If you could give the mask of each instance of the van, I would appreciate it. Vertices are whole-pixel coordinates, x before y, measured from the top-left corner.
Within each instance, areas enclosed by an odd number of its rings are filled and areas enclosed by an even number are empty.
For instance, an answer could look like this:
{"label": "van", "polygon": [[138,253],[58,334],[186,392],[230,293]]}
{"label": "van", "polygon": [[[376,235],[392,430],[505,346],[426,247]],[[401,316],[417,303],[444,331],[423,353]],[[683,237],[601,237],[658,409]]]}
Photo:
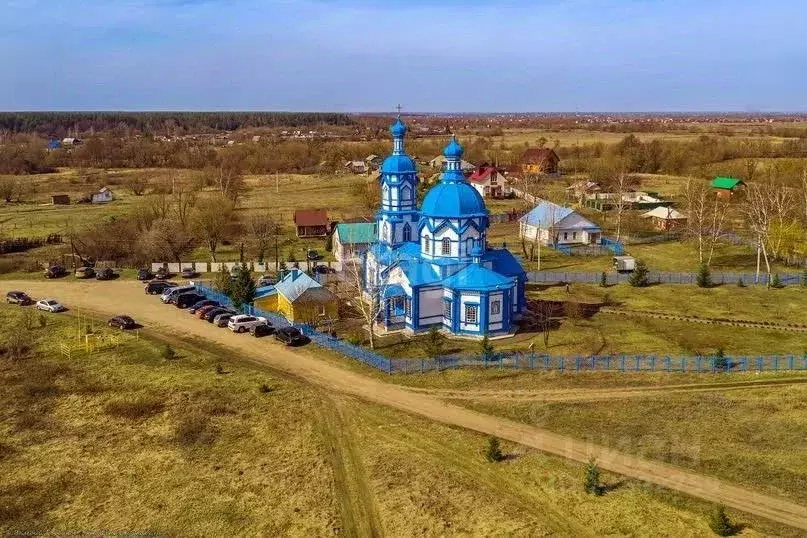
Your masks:
{"label": "van", "polygon": [[177,287],[169,288],[162,293],[160,298],[162,302],[167,304],[171,301],[172,297],[183,293],[192,292],[196,290],[195,286],[181,286]]}

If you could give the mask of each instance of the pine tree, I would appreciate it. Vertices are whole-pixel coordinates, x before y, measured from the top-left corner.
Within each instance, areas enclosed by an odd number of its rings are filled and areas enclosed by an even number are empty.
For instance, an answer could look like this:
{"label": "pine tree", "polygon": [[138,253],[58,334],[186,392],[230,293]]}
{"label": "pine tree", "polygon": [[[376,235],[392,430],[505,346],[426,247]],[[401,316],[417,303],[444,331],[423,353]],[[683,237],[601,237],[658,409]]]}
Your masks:
{"label": "pine tree", "polygon": [[782,287],[781,281],[779,276],[778,273],[775,273],[771,282],[771,287],[775,288],[779,288]]}
{"label": "pine tree", "polygon": [[699,265],[696,280],[697,285],[702,288],[708,288],[712,286],[711,276],[709,268],[706,264]]}
{"label": "pine tree", "polygon": [[602,272],[601,275],[600,283],[600,287],[604,287],[603,288],[607,287],[607,274],[604,272]]}
{"label": "pine tree", "polygon": [[500,447],[500,441],[495,437],[490,437],[488,440],[488,445],[485,454],[487,461],[493,463],[501,461],[503,457]]}
{"label": "pine tree", "polygon": [[586,470],[584,484],[584,489],[586,493],[599,496],[603,494],[603,489],[600,483],[600,470],[594,458],[591,458],[588,463]]}
{"label": "pine tree", "polygon": [[805,268],[801,275],[801,282],[800,284],[802,288],[807,288],[807,268]]}
{"label": "pine tree", "polygon": [[709,526],[713,532],[719,536],[731,536],[736,533],[736,529],[729,519],[725,511],[725,507],[721,505],[715,508],[709,516]]}
{"label": "pine tree", "polygon": [[484,335],[483,339],[480,342],[480,351],[483,356],[486,360],[490,360],[493,356],[494,348],[492,344],[491,344],[487,335]]}
{"label": "pine tree", "polygon": [[220,269],[216,275],[213,285],[214,289],[215,289],[219,292],[229,296],[232,284],[232,279],[230,273],[223,264],[222,264]]}
{"label": "pine tree", "polygon": [[629,284],[634,287],[643,287],[647,286],[648,282],[648,275],[649,271],[644,261],[638,258],[635,262],[635,266],[634,270],[629,279]]}
{"label": "pine tree", "polygon": [[427,334],[422,339],[420,343],[423,350],[427,357],[432,359],[438,357],[443,353],[446,337],[439,331],[437,327],[433,326],[429,330]]}
{"label": "pine tree", "polygon": [[230,290],[230,297],[235,307],[239,308],[243,305],[250,304],[255,296],[256,285],[252,277],[251,271],[244,263],[236,270],[236,275],[232,282]]}
{"label": "pine tree", "polygon": [[745,284],[742,278],[743,277],[739,277],[737,282],[737,286],[741,288],[745,287]]}

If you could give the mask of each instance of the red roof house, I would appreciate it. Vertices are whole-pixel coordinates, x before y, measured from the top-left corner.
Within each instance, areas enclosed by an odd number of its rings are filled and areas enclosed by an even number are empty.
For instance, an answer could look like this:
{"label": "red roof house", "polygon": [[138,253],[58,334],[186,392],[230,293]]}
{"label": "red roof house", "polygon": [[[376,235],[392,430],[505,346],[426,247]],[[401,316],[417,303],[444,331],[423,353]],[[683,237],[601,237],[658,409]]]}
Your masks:
{"label": "red roof house", "polygon": [[296,210],[293,219],[295,224],[297,237],[303,238],[308,237],[322,237],[327,235],[329,226],[329,221],[326,209],[307,209],[305,210]]}
{"label": "red roof house", "polygon": [[504,195],[507,182],[503,173],[495,167],[485,163],[472,173],[468,178],[471,185],[484,197],[500,198]]}

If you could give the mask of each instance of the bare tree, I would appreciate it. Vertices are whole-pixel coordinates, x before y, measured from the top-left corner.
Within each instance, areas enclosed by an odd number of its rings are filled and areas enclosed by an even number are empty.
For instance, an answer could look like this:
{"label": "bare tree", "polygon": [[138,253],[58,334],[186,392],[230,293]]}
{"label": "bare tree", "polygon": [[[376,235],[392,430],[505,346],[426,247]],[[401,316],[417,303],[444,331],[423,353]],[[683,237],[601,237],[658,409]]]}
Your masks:
{"label": "bare tree", "polygon": [[191,228],[199,240],[207,246],[213,263],[217,261],[216,254],[219,244],[233,234],[235,226],[234,202],[222,195],[217,195],[200,199],[191,214],[190,222]]}
{"label": "bare tree", "polygon": [[713,257],[714,250],[719,241],[725,234],[725,223],[728,212],[729,203],[718,200],[708,187],[705,182],[688,178],[683,194],[687,212],[686,234],[697,242],[699,264],[710,266]]}
{"label": "bare tree", "polygon": [[622,220],[624,212],[628,204],[625,198],[629,184],[629,179],[623,170],[617,175],[614,183],[616,198],[615,202],[616,212],[616,230],[615,239],[618,243],[621,237],[622,225]]}
{"label": "bare tree", "polygon": [[13,201],[19,187],[19,182],[16,178],[7,176],[0,178],[0,196],[7,204]]}
{"label": "bare tree", "polygon": [[803,203],[803,218],[806,227],[807,225],[807,167],[802,171],[801,186],[801,191]]}
{"label": "bare tree", "polygon": [[125,185],[129,188],[133,195],[137,196],[141,196],[145,191],[148,184],[148,179],[141,173],[136,172],[129,174],[125,181]]}
{"label": "bare tree", "polygon": [[179,263],[182,257],[192,251],[195,246],[195,239],[185,231],[177,221],[170,219],[160,219],[153,222],[152,227],[138,239],[138,246],[146,258],[153,260],[161,260],[170,259]]}
{"label": "bare tree", "polygon": [[247,218],[244,227],[250,248],[261,262],[264,261],[266,252],[277,240],[280,233],[280,225],[274,221],[270,213],[252,215]]}
{"label": "bare tree", "polygon": [[180,181],[173,181],[171,193],[171,198],[175,211],[177,219],[183,227],[187,227],[189,223],[190,214],[196,203],[198,191],[198,185],[192,183],[188,183]]}
{"label": "bare tree", "polygon": [[770,263],[766,245],[770,243],[772,224],[777,221],[782,222],[790,213],[793,207],[792,202],[792,191],[775,181],[766,181],[753,183],[746,186],[746,197],[744,209],[746,223],[756,236],[757,242],[757,265],[756,278],[758,282],[760,267],[760,252],[764,259],[769,278],[771,273]]}
{"label": "bare tree", "polygon": [[383,272],[376,262],[368,260],[366,267],[361,261],[361,254],[351,247],[343,263],[343,271],[346,275],[351,286],[351,291],[354,295],[356,307],[368,328],[370,349],[375,349],[375,326],[376,322],[385,310],[386,302],[383,298],[385,291],[389,285],[389,271]]}

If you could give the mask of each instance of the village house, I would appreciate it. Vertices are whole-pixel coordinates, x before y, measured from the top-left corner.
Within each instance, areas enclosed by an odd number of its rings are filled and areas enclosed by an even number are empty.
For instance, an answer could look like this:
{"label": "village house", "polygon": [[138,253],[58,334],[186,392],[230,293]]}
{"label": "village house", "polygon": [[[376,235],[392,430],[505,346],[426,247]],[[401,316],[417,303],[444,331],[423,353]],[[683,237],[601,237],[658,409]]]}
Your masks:
{"label": "village house", "polygon": [[656,193],[650,193],[642,191],[633,191],[620,193],[607,192],[605,193],[596,191],[585,195],[585,206],[600,211],[609,211],[617,208],[621,198],[623,209],[641,209],[648,210],[663,206],[669,205],[669,201],[659,198]]}
{"label": "village house", "polygon": [[469,183],[485,198],[502,198],[507,192],[507,181],[504,175],[495,167],[485,163],[472,173],[468,179]]}
{"label": "village house", "polygon": [[521,169],[523,173],[530,174],[551,175],[556,176],[560,175],[559,165],[560,159],[554,150],[549,148],[529,148],[523,155],[521,161]]}
{"label": "village house", "polygon": [[366,174],[369,170],[368,164],[363,161],[357,160],[345,162],[345,168],[349,171],[354,174]]}
{"label": "village house", "polygon": [[374,154],[371,154],[365,158],[364,162],[365,162],[369,169],[376,170],[380,167],[382,160],[380,157]]}
{"label": "village house", "polygon": [[664,207],[660,206],[643,214],[642,217],[650,219],[654,228],[660,231],[670,231],[681,227],[685,225],[687,221],[687,217],[671,207]]}
{"label": "village house", "polygon": [[584,199],[589,195],[601,191],[601,187],[599,183],[588,181],[578,181],[566,188],[566,191],[572,195],[579,203],[583,203]]}
{"label": "village house", "polygon": [[73,146],[78,145],[82,143],[82,140],[78,138],[74,137],[67,137],[62,139],[61,144],[63,146]]}
{"label": "village house", "polygon": [[[429,166],[436,169],[443,171],[445,167],[446,157],[441,155],[428,162]],[[466,174],[473,172],[476,168],[476,166],[469,162],[465,160],[461,160],[461,171]]]}
{"label": "village house", "polygon": [[728,177],[715,177],[710,183],[710,187],[715,190],[717,199],[730,200],[736,192],[740,191],[745,187],[745,183],[739,179]]}
{"label": "village house", "polygon": [[108,203],[115,199],[114,193],[108,187],[104,187],[97,192],[92,194],[90,198],[91,203],[95,204],[99,204]]}
{"label": "village house", "polygon": [[570,244],[587,245],[595,245],[600,243],[602,235],[601,228],[573,210],[542,199],[537,206],[520,219],[520,238],[533,242],[539,242],[544,245]]}
{"label": "village house", "polygon": [[54,205],[70,205],[70,200],[69,195],[65,194],[55,194],[51,196],[51,203]]}
{"label": "village house", "polygon": [[296,234],[298,238],[317,237],[324,237],[328,234],[329,221],[326,209],[308,209],[306,210],[296,210],[293,217],[296,229]]}
{"label": "village house", "polygon": [[333,237],[333,253],[337,261],[342,262],[359,260],[362,254],[366,251],[370,244],[374,242],[376,233],[375,222],[356,222],[352,223],[341,223],[337,224]]}
{"label": "village house", "polygon": [[256,292],[256,296],[253,302],[256,307],[266,310],[280,313],[289,321],[295,323],[312,323],[324,319],[338,319],[338,297],[315,280],[299,269],[295,268],[283,275],[276,285],[259,288]]}

